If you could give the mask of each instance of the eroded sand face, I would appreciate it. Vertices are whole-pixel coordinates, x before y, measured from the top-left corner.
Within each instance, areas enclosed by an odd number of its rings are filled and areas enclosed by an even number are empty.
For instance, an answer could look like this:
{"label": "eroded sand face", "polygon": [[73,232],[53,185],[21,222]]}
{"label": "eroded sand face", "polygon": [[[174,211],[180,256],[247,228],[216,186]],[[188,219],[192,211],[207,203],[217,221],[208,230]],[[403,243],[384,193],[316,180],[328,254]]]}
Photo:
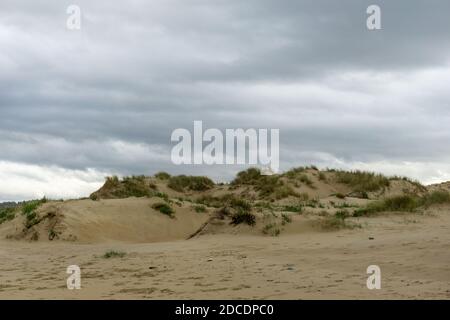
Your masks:
{"label": "eroded sand face", "polygon": [[[310,298],[329,299],[415,299],[450,299],[450,213],[448,209],[435,209],[425,215],[407,214],[360,219],[364,228],[331,232],[308,231],[282,234],[278,237],[255,235],[205,235],[194,239],[144,244],[112,243],[78,244],[67,242],[50,242],[0,241],[0,298],[5,299],[237,299],[306,299]],[[366,268],[373,263],[381,267],[382,290],[368,290],[366,286]],[[81,290],[68,290],[66,286],[66,267],[75,264],[81,267]],[[101,256],[109,249],[127,252],[126,257],[105,259]]]}

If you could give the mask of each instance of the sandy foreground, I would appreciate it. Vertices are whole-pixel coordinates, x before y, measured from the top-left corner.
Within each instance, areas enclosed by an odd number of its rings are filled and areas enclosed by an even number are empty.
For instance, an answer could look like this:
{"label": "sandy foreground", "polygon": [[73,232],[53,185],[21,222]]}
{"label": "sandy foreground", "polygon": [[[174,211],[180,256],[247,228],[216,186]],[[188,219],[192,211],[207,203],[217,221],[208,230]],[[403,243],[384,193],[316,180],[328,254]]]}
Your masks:
{"label": "sandy foreground", "polygon": [[[67,242],[33,242],[1,240],[0,245],[0,299],[313,299],[450,299],[450,215],[448,209],[436,210],[426,215],[414,214],[389,215],[373,218],[361,218],[364,228],[331,232],[305,231],[301,233],[288,233],[275,237],[267,236],[218,234],[201,236],[195,239],[142,244],[117,242],[89,244],[79,244]],[[366,267],[376,264],[381,268],[382,290],[369,290],[366,286]],[[68,290],[66,286],[66,267],[73,264],[80,265],[81,273],[81,290]],[[126,252],[126,256],[107,259],[101,256],[110,249]]]}

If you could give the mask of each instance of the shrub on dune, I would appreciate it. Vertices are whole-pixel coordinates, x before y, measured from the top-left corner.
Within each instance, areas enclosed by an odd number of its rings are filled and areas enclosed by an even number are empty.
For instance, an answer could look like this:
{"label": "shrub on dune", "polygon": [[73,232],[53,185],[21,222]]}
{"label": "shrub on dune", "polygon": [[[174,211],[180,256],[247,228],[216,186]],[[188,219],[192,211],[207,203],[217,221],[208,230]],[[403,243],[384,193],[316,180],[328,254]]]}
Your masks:
{"label": "shrub on dune", "polygon": [[207,177],[201,176],[192,176],[180,175],[178,176],[173,176],[169,178],[168,183],[168,187],[174,190],[179,192],[183,192],[187,190],[196,191],[205,191],[210,189],[214,187],[214,182]]}

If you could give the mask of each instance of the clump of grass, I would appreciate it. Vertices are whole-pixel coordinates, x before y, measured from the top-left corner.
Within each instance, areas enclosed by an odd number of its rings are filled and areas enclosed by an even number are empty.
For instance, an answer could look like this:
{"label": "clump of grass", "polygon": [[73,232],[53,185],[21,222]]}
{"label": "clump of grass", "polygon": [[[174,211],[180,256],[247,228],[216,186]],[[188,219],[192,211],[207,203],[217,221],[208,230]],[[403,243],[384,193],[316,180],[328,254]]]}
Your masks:
{"label": "clump of grass", "polygon": [[125,256],[126,254],[126,252],[121,251],[109,250],[108,251],[104,253],[102,257],[106,259],[113,258],[121,258]]}
{"label": "clump of grass", "polygon": [[45,197],[39,200],[34,200],[26,202],[23,204],[21,209],[22,213],[25,217],[26,218],[25,225],[27,229],[30,228],[36,224],[40,221],[37,215],[36,209],[42,204],[47,202],[47,200]]}
{"label": "clump of grass", "polygon": [[255,207],[263,209],[273,210],[273,207],[271,203],[266,201],[260,201],[253,205],[255,206]]}
{"label": "clump of grass", "polygon": [[231,216],[232,220],[231,224],[236,225],[243,223],[247,223],[246,224],[251,226],[255,225],[256,221],[255,215],[250,212],[238,209],[238,211]]}
{"label": "clump of grass", "polygon": [[197,213],[203,213],[207,211],[206,207],[203,205],[194,205],[193,208]]}
{"label": "clump of grass", "polygon": [[437,204],[445,204],[450,203],[450,193],[443,191],[435,191],[421,197],[413,195],[404,195],[387,198],[381,201],[371,203],[364,208],[359,209],[354,211],[353,216],[369,216],[381,212],[386,212],[390,211],[399,212],[413,212],[421,207],[428,207]]}
{"label": "clump of grass", "polygon": [[16,209],[14,208],[1,208],[0,211],[0,224],[2,224],[4,222],[14,219],[16,213]]}
{"label": "clump of grass", "polygon": [[166,180],[170,179],[171,175],[169,173],[161,171],[162,172],[159,172],[154,175],[155,177],[156,178],[162,180]]}
{"label": "clump of grass", "polygon": [[122,181],[123,188],[123,192],[124,196],[129,197],[148,197],[152,196],[156,187],[154,184],[146,182],[145,176],[132,176],[130,177],[124,177]]}
{"label": "clump of grass", "polygon": [[[284,173],[284,175],[290,179],[295,179],[298,174],[303,173],[310,167],[306,166],[302,166],[294,168],[293,168]],[[313,169],[312,167],[311,169]]]}
{"label": "clump of grass", "polygon": [[263,227],[262,232],[264,234],[274,236],[278,236],[281,232],[281,231],[277,226],[275,223],[268,223]]}
{"label": "clump of grass", "polygon": [[152,208],[172,218],[174,217],[174,211],[171,206],[166,203],[165,203],[159,202],[161,203],[156,203],[152,205]]}
{"label": "clump of grass", "polygon": [[256,219],[255,215],[251,212],[252,208],[251,204],[246,201],[242,199],[232,198],[229,205],[233,210],[234,212],[231,216],[232,222],[231,220],[231,224],[236,225],[243,223],[247,223],[246,224],[251,226],[255,225],[256,221]]}
{"label": "clump of grass", "polygon": [[353,228],[354,226],[349,224],[343,219],[333,216],[326,216],[319,220],[319,225],[321,229],[328,230],[336,230],[348,228]]}
{"label": "clump of grass", "polygon": [[318,179],[321,181],[325,181],[327,180],[326,177],[325,173],[321,172],[320,172],[318,176]]}
{"label": "clump of grass", "polygon": [[266,176],[262,176],[260,170],[256,168],[249,168],[249,169],[239,172],[236,177],[231,183],[231,185],[254,185],[258,184],[260,179],[263,177],[268,177]]}
{"label": "clump of grass", "polygon": [[450,193],[446,191],[441,190],[437,190],[423,196],[422,201],[422,205],[428,207],[435,204],[446,204],[450,203]]}
{"label": "clump of grass", "polygon": [[282,221],[282,225],[284,225],[288,223],[291,223],[292,222],[292,218],[287,214],[286,213],[282,213],[281,215]]}
{"label": "clump of grass", "polygon": [[258,194],[261,199],[267,198],[279,200],[292,196],[297,197],[298,195],[295,191],[290,185],[286,185],[280,178],[280,176],[276,175],[269,176],[261,175],[260,169],[254,168],[250,168],[246,170],[239,172],[236,177],[231,183],[231,187],[236,187],[240,185],[252,185],[257,192],[258,190]]}
{"label": "clump of grass", "polygon": [[301,174],[303,175],[300,175],[299,180],[303,183],[307,185],[309,187],[313,187],[313,183],[311,179],[305,174]]}
{"label": "clump of grass", "polygon": [[394,177],[390,177],[389,180],[402,180],[408,182],[416,187],[418,190],[426,192],[427,190],[427,188],[418,181],[417,180],[413,180],[407,177],[393,176]]}
{"label": "clump of grass", "polygon": [[300,201],[308,201],[309,199],[309,194],[307,193],[303,193],[305,192],[298,194],[297,197]]}
{"label": "clump of grass", "polygon": [[300,204],[298,205],[288,205],[284,206],[282,210],[285,211],[290,212],[299,213],[303,212],[304,206]]}
{"label": "clump of grass", "polygon": [[48,238],[50,241],[54,239],[54,238],[58,236],[58,234],[54,229],[50,229],[48,232]]}
{"label": "clump of grass", "polygon": [[351,187],[356,191],[362,191],[369,192],[376,191],[389,186],[390,184],[390,179],[383,175],[370,172],[360,171],[340,171],[336,170],[334,171],[337,182],[349,185]]}
{"label": "clump of grass", "polygon": [[340,208],[340,209],[344,208],[348,208],[357,207],[356,205],[352,205],[345,202],[344,203],[336,205],[335,203],[334,206],[336,208]]}
{"label": "clump of grass", "polygon": [[340,210],[335,213],[335,217],[343,220],[347,218],[348,217],[350,217],[350,213],[346,210]]}
{"label": "clump of grass", "polygon": [[165,201],[169,201],[169,197],[168,194],[167,194],[163,192],[157,192],[156,194],[155,192],[155,197],[158,197],[164,199]]}
{"label": "clump of grass", "polygon": [[200,191],[204,191],[210,189],[214,187],[214,182],[207,177],[201,176],[192,176],[180,175],[178,176],[174,176],[170,177],[168,183],[168,187],[176,191],[180,192],[184,192],[185,190]]}
{"label": "clump of grass", "polygon": [[306,175],[305,171],[309,169],[313,170],[318,171],[317,167],[313,166],[309,166],[311,167],[300,167],[294,168],[288,171],[284,174],[289,180],[297,179],[301,182],[312,188],[313,188],[313,181]]}
{"label": "clump of grass", "polygon": [[288,197],[291,196],[296,197],[300,196],[298,194],[291,186],[287,185],[282,185],[277,188],[275,188],[273,195],[273,197],[277,200],[283,199]]}
{"label": "clump of grass", "polygon": [[323,218],[318,221],[318,225],[319,225],[321,229],[332,231],[332,230],[349,229],[353,229],[361,226],[358,224],[352,223],[345,220],[349,217],[350,217],[350,213],[346,210],[342,210],[337,212],[333,215],[326,215],[322,217]]}
{"label": "clump of grass", "polygon": [[146,179],[146,177],[141,175],[142,176],[136,176],[124,177],[121,181],[117,176],[107,177],[105,183],[101,189],[94,193],[90,195],[91,200],[106,199],[119,199],[131,197],[150,197],[154,195],[156,189],[155,185]]}
{"label": "clump of grass", "polygon": [[205,205],[210,207],[219,208],[225,205],[226,201],[227,201],[225,196],[221,197],[217,197],[209,195],[203,195],[196,199],[196,201],[197,203]]}
{"label": "clump of grass", "polygon": [[320,204],[319,200],[315,199],[312,199],[305,201],[304,206],[308,207],[315,208],[319,206],[320,206]]}

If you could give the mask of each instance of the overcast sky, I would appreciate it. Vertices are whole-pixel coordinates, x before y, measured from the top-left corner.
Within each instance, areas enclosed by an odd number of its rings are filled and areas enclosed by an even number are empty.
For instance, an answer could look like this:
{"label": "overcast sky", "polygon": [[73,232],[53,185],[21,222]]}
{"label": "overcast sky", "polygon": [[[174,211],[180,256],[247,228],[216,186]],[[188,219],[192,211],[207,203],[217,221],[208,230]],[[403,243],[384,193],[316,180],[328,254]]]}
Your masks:
{"label": "overcast sky", "polygon": [[[45,195],[52,198],[85,196],[100,186],[106,174],[151,174],[162,169],[173,173],[207,174],[217,180],[229,179],[241,168],[234,166],[175,166],[170,162],[171,134],[175,128],[192,129],[194,120],[202,120],[205,128],[280,128],[280,165],[283,170],[306,164],[377,171],[389,174],[407,175],[426,183],[450,180],[450,1],[399,1],[363,0],[344,1],[191,0],[111,1],[1,0],[0,5],[0,201],[35,198]],[[370,31],[366,28],[366,9],[371,3],[381,6],[382,30]],[[72,3],[81,8],[81,30],[66,29],[67,8]]]}

